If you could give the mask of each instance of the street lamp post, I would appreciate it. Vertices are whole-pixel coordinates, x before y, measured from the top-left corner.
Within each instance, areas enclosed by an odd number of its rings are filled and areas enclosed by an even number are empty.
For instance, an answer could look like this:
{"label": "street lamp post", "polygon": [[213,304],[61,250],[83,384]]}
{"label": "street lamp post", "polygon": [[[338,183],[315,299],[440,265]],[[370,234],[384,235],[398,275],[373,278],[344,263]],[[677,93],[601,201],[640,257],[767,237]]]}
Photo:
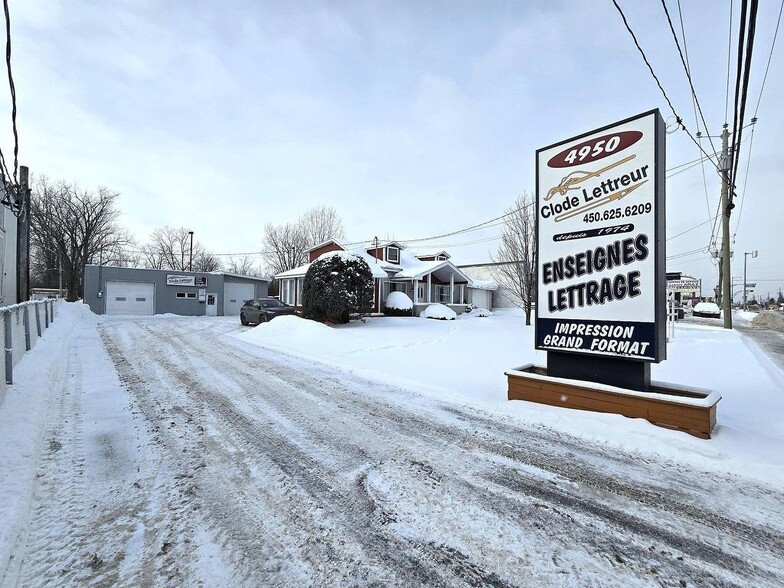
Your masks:
{"label": "street lamp post", "polygon": [[758,255],[758,250],[754,250],[751,252],[744,252],[744,258],[743,295],[743,310],[745,311],[747,308],[747,256],[751,255],[755,259]]}
{"label": "street lamp post", "polygon": [[192,271],[193,248],[193,239],[194,231],[190,230],[192,231],[189,231],[190,241],[190,246],[189,265],[189,271]]}

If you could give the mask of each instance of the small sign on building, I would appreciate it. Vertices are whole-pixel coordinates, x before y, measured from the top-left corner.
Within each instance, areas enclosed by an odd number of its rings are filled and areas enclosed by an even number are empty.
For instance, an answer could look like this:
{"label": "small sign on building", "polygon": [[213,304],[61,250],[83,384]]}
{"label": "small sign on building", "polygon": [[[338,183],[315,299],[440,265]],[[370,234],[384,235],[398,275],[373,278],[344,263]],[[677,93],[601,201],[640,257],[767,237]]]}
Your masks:
{"label": "small sign on building", "polygon": [[182,275],[174,275],[168,274],[166,277],[166,284],[169,286],[195,286],[195,280],[194,276]]}

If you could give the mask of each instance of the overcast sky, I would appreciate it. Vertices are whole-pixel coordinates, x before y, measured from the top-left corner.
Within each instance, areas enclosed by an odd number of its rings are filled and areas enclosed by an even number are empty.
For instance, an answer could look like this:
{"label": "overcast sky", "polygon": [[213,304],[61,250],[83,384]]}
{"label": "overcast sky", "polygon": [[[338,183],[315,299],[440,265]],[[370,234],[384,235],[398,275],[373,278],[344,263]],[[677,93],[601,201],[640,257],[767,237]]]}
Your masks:
{"label": "overcast sky", "polygon": [[[290,222],[310,207],[324,204],[338,210],[350,241],[378,238],[419,239],[468,227],[503,214],[520,191],[534,191],[536,149],[656,107],[672,123],[672,113],[643,62],[611,1],[556,2],[284,2],[11,0],[13,63],[19,114],[20,160],[34,173],[91,187],[105,185],[121,193],[122,222],[143,243],[153,229],[165,225],[188,227],[202,244],[217,254],[260,251],[264,224]],[[759,250],[759,258],[749,261],[749,277],[763,293],[784,286],[781,229],[784,207],[780,192],[784,181],[783,40],[779,38],[758,111],[747,185],[733,216],[733,276],[743,276],[743,251]],[[703,278],[704,294],[716,284],[716,271],[706,251],[720,192],[717,173],[697,165],[667,179],[667,257],[702,249],[668,261],[668,269]],[[696,91],[712,135],[719,135],[725,119],[730,2],[684,0],[682,6],[687,49]],[[670,99],[692,133],[697,128],[688,85],[661,3],[618,0]],[[458,264],[488,261],[498,245],[499,226],[416,245],[450,251]],[[761,1],[746,119],[754,115],[779,10],[779,2]],[[667,135],[667,168],[674,168],[701,155],[683,131]],[[0,145],[8,158],[13,145],[7,116]],[[735,5],[731,93],[733,93],[739,7]],[[745,178],[750,140],[742,146],[740,173]],[[677,1],[667,3],[680,34]],[[1,111],[10,113],[6,91]]]}

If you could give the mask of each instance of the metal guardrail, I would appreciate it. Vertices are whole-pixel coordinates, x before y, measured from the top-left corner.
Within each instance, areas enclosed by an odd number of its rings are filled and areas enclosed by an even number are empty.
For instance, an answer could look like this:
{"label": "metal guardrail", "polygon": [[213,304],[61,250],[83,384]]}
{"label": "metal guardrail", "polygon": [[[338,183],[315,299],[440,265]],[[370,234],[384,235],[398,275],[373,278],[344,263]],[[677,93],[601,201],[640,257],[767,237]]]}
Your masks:
{"label": "metal guardrail", "polygon": [[56,315],[58,300],[54,299],[44,299],[25,302],[1,308],[4,324],[5,358],[5,384],[13,384],[13,368],[27,351],[31,350],[37,341],[53,322]]}

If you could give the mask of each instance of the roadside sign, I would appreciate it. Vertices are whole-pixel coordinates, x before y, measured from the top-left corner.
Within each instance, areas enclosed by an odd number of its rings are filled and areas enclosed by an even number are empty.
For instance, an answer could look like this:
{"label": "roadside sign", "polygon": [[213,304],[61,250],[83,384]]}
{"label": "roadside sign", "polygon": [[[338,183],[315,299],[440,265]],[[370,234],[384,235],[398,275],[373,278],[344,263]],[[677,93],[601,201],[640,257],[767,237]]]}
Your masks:
{"label": "roadside sign", "polygon": [[658,362],[666,358],[666,302],[664,175],[665,166],[664,123],[657,109],[537,150],[537,313],[535,343],[536,349]]}

